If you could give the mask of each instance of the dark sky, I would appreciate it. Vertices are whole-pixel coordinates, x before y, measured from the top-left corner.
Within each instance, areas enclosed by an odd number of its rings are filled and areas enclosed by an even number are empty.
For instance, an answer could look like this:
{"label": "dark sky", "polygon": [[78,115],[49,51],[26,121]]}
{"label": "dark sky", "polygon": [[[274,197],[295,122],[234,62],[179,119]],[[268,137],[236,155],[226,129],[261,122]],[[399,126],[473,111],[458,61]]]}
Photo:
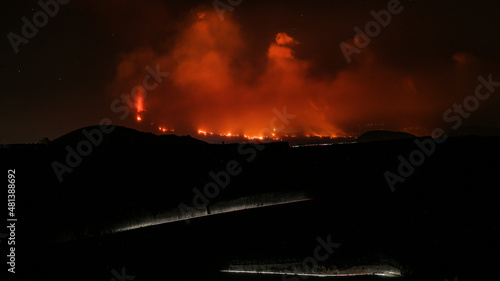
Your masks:
{"label": "dark sky", "polygon": [[[347,62],[339,46],[343,42],[354,44],[354,26],[363,27],[374,18],[369,11],[387,9],[388,1],[267,1],[245,0],[220,21],[211,1],[171,1],[165,0],[131,1],[72,0],[60,7],[26,44],[20,44],[17,55],[7,36],[12,33],[22,36],[23,16],[33,23],[33,15],[42,9],[36,1],[21,1],[7,0],[1,12],[2,26],[0,81],[2,86],[0,94],[0,143],[16,143],[35,142],[44,137],[52,139],[84,126],[96,124],[103,118],[110,118],[114,124],[133,126],[132,119],[120,120],[120,115],[109,108],[112,101],[141,81],[145,67],[160,65],[162,71],[171,73],[160,86],[148,93],[144,106],[156,124],[164,123],[178,131],[204,128],[226,132],[230,127],[243,132],[253,113],[259,115],[255,120],[269,120],[272,109],[288,105],[299,117],[295,125],[306,131],[312,128],[319,133],[348,130],[364,123],[384,122],[400,130],[404,127],[417,126],[428,131],[437,126],[451,126],[443,123],[443,112],[474,92],[479,74],[485,77],[492,73],[494,81],[500,81],[500,22],[498,1],[400,1],[403,10],[392,18],[359,54],[353,54],[351,63]],[[498,90],[464,121],[466,125],[499,126]],[[276,39],[278,33],[285,34],[292,40],[281,45]],[[270,52],[274,45],[280,52],[290,50],[293,58]],[[248,126],[258,127],[261,123]]]}

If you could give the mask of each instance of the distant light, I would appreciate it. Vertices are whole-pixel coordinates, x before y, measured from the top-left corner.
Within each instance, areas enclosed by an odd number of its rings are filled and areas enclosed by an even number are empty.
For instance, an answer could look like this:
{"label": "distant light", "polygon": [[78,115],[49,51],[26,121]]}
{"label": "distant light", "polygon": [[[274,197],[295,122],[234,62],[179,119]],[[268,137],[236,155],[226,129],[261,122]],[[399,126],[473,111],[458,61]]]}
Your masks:
{"label": "distant light", "polygon": [[360,276],[367,276],[372,275],[390,277],[401,277],[401,275],[393,272],[387,273],[374,273],[370,272],[350,273],[327,274],[298,273],[291,273],[293,272],[287,273],[283,272],[263,271],[238,270],[222,270],[219,272],[232,273],[252,274],[279,275],[288,275],[293,276],[293,275],[313,277],[337,277]]}
{"label": "distant light", "polygon": [[398,272],[386,271],[388,272],[378,273],[373,274],[379,276],[392,277],[400,277],[401,275],[402,274]]}
{"label": "distant light", "polygon": [[[159,217],[154,219],[146,219],[141,222],[133,223],[119,227],[118,227],[111,231],[113,233],[128,231],[145,227],[154,226],[162,224],[188,220],[198,218],[211,216],[234,212],[246,210],[277,206],[302,202],[313,200],[313,198],[310,198],[302,194],[293,194],[294,199],[286,199],[279,197],[277,202],[269,202],[249,204],[241,205],[231,209],[224,206],[224,204],[214,204],[211,209],[212,212],[209,215],[207,211],[200,210],[195,214],[179,214],[174,212],[173,216],[168,216],[163,218]],[[235,203],[240,204],[242,203],[236,200],[232,201],[231,200],[225,203]]]}
{"label": "distant light", "polygon": [[283,268],[280,270],[279,265],[273,264],[275,265],[257,265],[261,269],[252,268],[250,271],[245,268],[240,268],[243,266],[234,265],[227,269],[220,270],[220,272],[231,273],[250,274],[281,275],[317,277],[339,277],[362,276],[373,276],[396,277],[401,277],[403,276],[400,270],[390,265],[369,265],[355,266],[342,270],[334,272],[329,272],[327,271],[311,273],[302,271],[303,272],[291,271]]}

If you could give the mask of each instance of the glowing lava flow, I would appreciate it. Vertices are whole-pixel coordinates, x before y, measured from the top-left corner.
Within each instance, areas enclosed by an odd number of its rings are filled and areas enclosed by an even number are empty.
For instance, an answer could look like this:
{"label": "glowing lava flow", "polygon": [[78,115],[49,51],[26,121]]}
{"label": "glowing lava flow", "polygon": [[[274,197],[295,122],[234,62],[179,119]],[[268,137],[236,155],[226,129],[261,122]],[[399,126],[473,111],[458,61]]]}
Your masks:
{"label": "glowing lava flow", "polygon": [[198,130],[198,134],[207,136],[208,135],[213,135],[213,133],[212,132],[208,132],[200,130]]}
{"label": "glowing lava flow", "polygon": [[138,122],[142,121],[142,116],[141,118],[140,113],[144,111],[143,100],[143,95],[142,90],[139,89],[137,93],[137,98],[135,104],[135,106],[137,110],[137,116],[136,118]]}
{"label": "glowing lava flow", "polygon": [[159,131],[164,133],[171,132],[175,132],[175,130],[173,129],[169,129],[165,127],[160,126],[159,128],[158,126],[158,129]]}
{"label": "glowing lava flow", "polygon": [[[243,135],[243,138],[250,140],[258,140],[271,139],[271,137],[259,136],[253,136]],[[215,134],[216,135],[223,137],[227,137],[230,138],[232,137],[237,138],[242,137],[238,134],[229,133],[223,134],[225,133],[218,133],[220,134]],[[198,135],[208,136],[212,136],[214,135],[214,133],[213,132],[209,132],[202,130],[198,130]],[[275,140],[280,140],[280,138],[275,138],[275,134],[273,132],[272,137],[272,139]]]}
{"label": "glowing lava flow", "polygon": [[[272,134],[268,136],[254,136],[245,134],[241,135],[230,133],[215,133],[203,130],[198,130],[197,133],[201,136],[214,136],[214,135],[222,137],[233,138],[231,137],[237,138],[242,137],[249,140],[259,141],[266,140],[280,141],[284,138],[295,138],[301,135],[285,133],[281,134],[278,133],[273,130]],[[317,134],[309,135],[311,134],[307,134],[302,137],[311,138],[318,138],[333,139],[339,136],[324,136]]]}

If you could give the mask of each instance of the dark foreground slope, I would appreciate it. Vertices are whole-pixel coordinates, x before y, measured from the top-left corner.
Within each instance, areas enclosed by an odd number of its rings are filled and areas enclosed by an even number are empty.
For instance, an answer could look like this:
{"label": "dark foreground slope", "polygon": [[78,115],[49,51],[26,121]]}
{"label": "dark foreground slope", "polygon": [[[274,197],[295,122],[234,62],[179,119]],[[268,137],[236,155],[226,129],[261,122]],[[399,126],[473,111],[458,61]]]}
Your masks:
{"label": "dark foreground slope", "polygon": [[[401,269],[408,280],[449,280],[456,276],[461,280],[491,280],[496,275],[500,210],[498,185],[499,181],[500,151],[498,137],[470,137],[452,138],[436,146],[435,151],[402,182],[396,183],[392,192],[384,176],[386,170],[397,174],[402,157],[406,159],[418,146],[410,139],[380,142],[292,148],[282,142],[258,147],[250,144],[234,145],[213,145],[192,141],[171,143],[139,140],[117,144],[112,135],[103,135],[104,140],[59,180],[53,168],[54,160],[66,165],[67,145],[78,146],[78,138],[49,145],[14,146],[0,150],[2,162],[16,169],[17,179],[17,276],[23,280],[112,280],[114,270],[136,276],[136,280],[174,279],[179,280],[233,280],[237,278],[253,280],[281,280],[281,276],[237,276],[218,271],[233,264],[262,264],[300,262],[313,254],[320,237],[341,244],[321,265],[327,267],[346,267],[362,264],[391,264]],[[312,200],[191,219],[188,223],[181,221],[116,232],[117,225],[132,225],[141,219],[150,223],[176,212],[182,203],[191,208],[204,192],[204,186],[218,180],[224,186],[202,211],[209,213],[212,205],[249,200],[258,205],[273,197],[300,194]],[[239,174],[225,178],[220,175],[228,171],[228,162]]]}

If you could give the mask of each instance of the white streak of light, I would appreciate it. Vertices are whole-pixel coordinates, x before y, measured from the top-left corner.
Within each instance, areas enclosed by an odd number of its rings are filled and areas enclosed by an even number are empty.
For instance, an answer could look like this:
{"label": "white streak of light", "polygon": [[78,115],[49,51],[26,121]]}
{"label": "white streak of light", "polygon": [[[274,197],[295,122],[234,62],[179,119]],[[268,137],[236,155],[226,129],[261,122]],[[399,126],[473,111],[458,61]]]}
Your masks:
{"label": "white streak of light", "polygon": [[256,271],[236,270],[222,270],[219,272],[232,273],[257,274],[263,274],[286,275],[296,275],[300,276],[319,277],[337,277],[356,276],[377,275],[381,276],[394,277],[400,277],[401,275],[395,272],[377,272],[355,273],[349,273],[341,274],[343,273],[333,274],[319,274],[297,273],[274,272],[270,271]]}

